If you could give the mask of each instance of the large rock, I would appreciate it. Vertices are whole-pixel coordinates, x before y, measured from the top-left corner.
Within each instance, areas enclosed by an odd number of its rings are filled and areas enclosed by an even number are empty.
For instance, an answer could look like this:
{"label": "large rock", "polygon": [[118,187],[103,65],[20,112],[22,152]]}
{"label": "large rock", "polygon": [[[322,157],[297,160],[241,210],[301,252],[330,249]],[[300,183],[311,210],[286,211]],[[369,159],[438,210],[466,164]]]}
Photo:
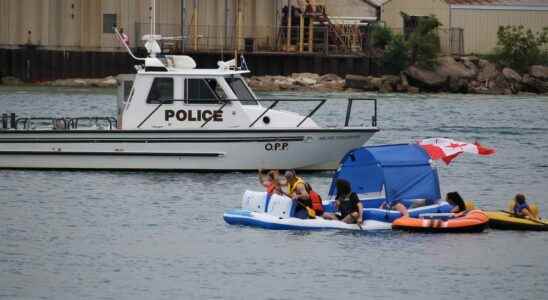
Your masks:
{"label": "large rock", "polygon": [[366,76],[349,74],[345,76],[345,86],[346,88],[359,89],[364,89],[368,84],[368,79]]}
{"label": "large rock", "polygon": [[530,74],[525,74],[523,77],[522,82],[526,87],[528,92],[529,91],[539,93],[548,93],[548,81],[543,81],[535,77],[528,75]]}
{"label": "large rock", "polygon": [[290,75],[293,80],[294,78],[294,84],[296,84],[302,86],[311,86],[317,84],[320,77],[318,74],[312,73],[294,73]]}
{"label": "large rock", "polygon": [[378,85],[378,91],[382,93],[388,93],[393,92],[396,90],[398,90],[398,86],[401,82],[401,80],[400,76],[390,75],[385,75],[381,78],[380,85],[379,87]]}
{"label": "large rock", "polygon": [[367,85],[363,88],[367,91],[379,91],[383,85],[384,81],[385,81],[384,77],[378,77],[368,76],[367,78],[368,80]]}
{"label": "large rock", "polygon": [[474,78],[477,74],[477,67],[468,67],[463,63],[457,61],[452,57],[446,56],[438,59],[438,64],[435,70],[435,72],[444,76],[455,78]]}
{"label": "large rock", "polygon": [[486,60],[480,59],[478,64],[479,64],[480,69],[477,78],[480,81],[484,81],[493,80],[499,75],[499,71],[497,70],[496,65]]}
{"label": "large rock", "polygon": [[328,73],[319,77],[318,82],[318,83],[331,82],[337,82],[344,81],[344,79],[337,75],[332,73]]}
{"label": "large rock", "polygon": [[469,89],[468,86],[468,82],[465,78],[455,77],[450,77],[449,79],[448,90],[453,93],[468,93]]}
{"label": "large rock", "polygon": [[117,82],[116,78],[112,76],[110,76],[98,81],[97,84],[98,87],[109,88],[115,87],[117,86]]}
{"label": "large rock", "polygon": [[443,89],[448,79],[448,76],[443,74],[439,74],[435,71],[418,68],[417,66],[410,66],[405,72],[409,82],[411,85],[416,86],[423,88],[427,90],[438,90]]}
{"label": "large rock", "polygon": [[503,68],[502,73],[504,77],[508,80],[512,82],[519,82],[523,79],[522,78],[517,72],[510,68],[506,68]]}
{"label": "large rock", "polygon": [[548,80],[548,66],[536,65],[534,65],[530,67],[529,70],[530,75],[538,79],[545,80],[545,81]]}
{"label": "large rock", "polygon": [[19,79],[15,77],[9,76],[4,77],[0,78],[0,84],[9,85],[20,85],[24,83]]}
{"label": "large rock", "polygon": [[[247,80],[248,85],[253,89],[253,90],[262,92],[271,91],[276,91],[280,90],[279,85],[272,79],[268,80],[264,80],[266,76],[253,76]],[[268,76],[269,78],[272,76]]]}
{"label": "large rock", "polygon": [[345,83],[343,79],[336,81],[329,81],[321,82],[313,86],[313,89],[317,91],[323,91],[327,92],[336,91],[343,91],[345,87]]}

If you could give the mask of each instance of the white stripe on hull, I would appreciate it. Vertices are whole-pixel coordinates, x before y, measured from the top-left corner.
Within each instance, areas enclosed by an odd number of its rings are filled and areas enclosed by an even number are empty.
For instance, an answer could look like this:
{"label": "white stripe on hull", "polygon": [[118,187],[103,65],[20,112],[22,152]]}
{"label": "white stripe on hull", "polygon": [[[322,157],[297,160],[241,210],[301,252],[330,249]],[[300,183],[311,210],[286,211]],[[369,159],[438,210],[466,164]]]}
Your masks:
{"label": "white stripe on hull", "polygon": [[261,132],[257,130],[238,132],[229,130],[216,132],[172,132],[148,134],[144,132],[92,132],[50,133],[46,132],[21,134],[14,132],[7,134],[0,133],[0,168],[107,169],[199,170],[234,170],[283,169],[292,168],[312,170],[334,170],[341,158],[347,151],[362,145],[371,137],[375,130],[340,130],[283,131]]}

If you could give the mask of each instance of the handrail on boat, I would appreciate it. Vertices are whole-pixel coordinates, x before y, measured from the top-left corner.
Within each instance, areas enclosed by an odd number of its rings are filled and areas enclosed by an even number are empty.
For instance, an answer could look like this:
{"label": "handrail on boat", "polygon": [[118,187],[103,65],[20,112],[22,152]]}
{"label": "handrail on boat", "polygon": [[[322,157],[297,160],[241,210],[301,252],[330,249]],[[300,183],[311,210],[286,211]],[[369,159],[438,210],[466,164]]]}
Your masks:
{"label": "handrail on boat", "polygon": [[[93,121],[97,126],[99,122],[104,121],[108,123],[109,131],[117,127],[117,120],[112,117],[87,117],[65,118],[29,117],[16,118],[14,114],[10,114],[9,118],[11,130],[21,128],[27,130],[32,130],[32,124],[38,122],[51,122],[51,128],[55,130],[62,130],[79,129],[78,125],[79,121]],[[252,127],[271,110],[281,102],[319,102],[295,127],[300,127],[305,121],[313,116],[327,101],[326,99],[303,98],[305,99],[257,99],[257,101],[272,101],[272,103],[261,112],[259,116],[250,123],[249,127]],[[349,128],[353,104],[356,101],[373,101],[374,111],[371,117],[371,127],[377,127],[378,121],[378,106],[377,99],[373,98],[348,98],[344,126]],[[164,103],[161,103],[139,124],[138,128],[150,118]],[[222,110],[228,104],[239,100],[226,99],[221,101],[222,105],[216,110]],[[3,113],[2,118],[3,129],[8,129],[8,115]],[[208,120],[201,125],[202,128],[210,121]],[[173,100],[171,103],[175,101],[185,101],[183,100]]]}
{"label": "handrail on boat", "polygon": [[[315,98],[305,98],[303,99],[257,99],[257,101],[273,101],[273,103],[262,112],[248,127],[252,127],[261,118],[269,111],[275,107],[279,102],[319,102],[297,125],[299,128],[305,121],[313,116],[327,101],[327,99]],[[374,108],[374,112],[371,118],[371,127],[377,127],[377,123],[378,119],[377,116],[378,110],[377,99],[373,98],[347,98],[347,107],[345,115],[345,119],[344,128],[349,126],[353,103],[355,101],[372,101]]]}
{"label": "handrail on boat", "polygon": [[54,130],[61,130],[78,129],[78,121],[88,120],[93,122],[97,125],[99,122],[103,121],[107,123],[110,131],[117,126],[117,120],[112,117],[86,117],[64,118],[40,117],[19,117],[21,118],[16,118],[14,123],[12,124],[11,129],[15,129],[32,130],[37,128],[33,126],[40,123],[45,124],[51,124],[47,126]]}
{"label": "handrail on boat", "polygon": [[[286,99],[274,98],[276,99],[269,99],[261,98],[259,99],[254,99],[255,101],[274,102],[266,108],[248,126],[251,128],[264,116],[271,110],[281,102],[319,102],[295,127],[300,127],[305,121],[313,116],[327,101],[327,99],[319,98]],[[355,101],[373,101],[374,107],[374,113],[371,118],[371,127],[377,127],[377,99],[373,98],[349,98],[346,111],[344,127],[348,127],[349,125],[353,103]],[[188,100],[171,99],[163,103],[159,103],[139,124],[136,128],[139,128],[161,107],[165,104],[172,104],[175,102],[185,102]],[[211,102],[221,103],[221,106],[216,110],[222,110],[228,103],[247,100],[242,99],[212,99]],[[208,119],[199,127],[203,128],[209,121]]]}

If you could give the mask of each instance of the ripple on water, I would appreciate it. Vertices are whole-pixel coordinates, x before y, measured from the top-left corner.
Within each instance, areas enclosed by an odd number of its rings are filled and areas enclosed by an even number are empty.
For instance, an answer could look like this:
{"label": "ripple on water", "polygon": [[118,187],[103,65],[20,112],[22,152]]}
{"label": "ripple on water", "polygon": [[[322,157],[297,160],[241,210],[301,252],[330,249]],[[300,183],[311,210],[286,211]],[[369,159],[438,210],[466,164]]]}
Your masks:
{"label": "ripple on water", "polygon": [[[175,298],[266,299],[291,299],[303,295],[311,299],[365,298],[471,298],[546,298],[548,274],[547,234],[491,231],[480,234],[428,235],[399,232],[366,233],[335,231],[312,232],[272,231],[226,225],[222,219],[223,211],[240,205],[243,189],[260,189],[254,173],[98,172],[57,172],[0,170],[1,207],[0,212],[0,296],[7,298],[94,298],[171,299]],[[381,131],[372,138],[370,144],[404,142],[437,136],[480,141],[497,149],[496,156],[483,158],[463,155],[448,167],[440,164],[440,177],[443,192],[458,190],[467,199],[475,199],[476,205],[490,209],[501,209],[516,191],[524,192],[547,212],[548,149],[547,120],[548,97],[519,98],[470,95],[390,95],[382,96],[379,105]],[[114,91],[97,93],[92,89],[39,89],[11,90],[0,87],[0,111],[16,111],[22,116],[45,115],[80,116],[92,111],[94,115],[116,115]],[[326,104],[327,111],[317,113],[319,123],[334,124],[344,121],[336,116],[344,112],[346,105]],[[327,194],[331,173],[325,172],[304,175],[321,194]],[[368,124],[370,111],[366,106],[354,105],[351,123]],[[507,284],[520,277],[520,288]],[[334,93],[330,97],[343,99],[347,95]],[[276,95],[302,96],[297,93]]]}

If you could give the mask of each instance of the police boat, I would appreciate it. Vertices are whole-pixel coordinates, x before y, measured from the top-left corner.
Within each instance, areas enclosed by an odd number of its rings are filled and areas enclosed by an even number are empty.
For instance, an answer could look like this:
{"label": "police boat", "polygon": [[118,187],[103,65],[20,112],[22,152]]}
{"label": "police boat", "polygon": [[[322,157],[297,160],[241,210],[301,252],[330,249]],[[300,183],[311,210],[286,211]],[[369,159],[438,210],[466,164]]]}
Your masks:
{"label": "police boat", "polygon": [[[148,54],[145,58],[137,57],[125,46],[131,57],[139,62],[134,75],[119,76],[118,99],[118,116],[114,117],[54,117],[18,116],[14,113],[2,114],[0,128],[0,168],[79,169],[125,169],[182,170],[238,170],[279,169],[334,170],[346,151],[363,145],[377,130],[377,99],[347,99],[346,103],[339,100],[336,106],[326,113],[325,120],[332,120],[337,111],[342,115],[339,126],[321,126],[312,118],[327,99],[259,99],[246,83],[243,76],[250,73],[240,59],[227,62],[219,62],[217,68],[199,69],[191,57],[183,55],[163,55],[160,46],[161,36],[150,34],[143,37]],[[349,124],[353,105],[359,101],[371,104],[371,109],[363,110],[360,116],[371,116],[371,124],[355,126]],[[299,108],[300,101],[311,106],[303,113],[275,109],[278,104]]]}

